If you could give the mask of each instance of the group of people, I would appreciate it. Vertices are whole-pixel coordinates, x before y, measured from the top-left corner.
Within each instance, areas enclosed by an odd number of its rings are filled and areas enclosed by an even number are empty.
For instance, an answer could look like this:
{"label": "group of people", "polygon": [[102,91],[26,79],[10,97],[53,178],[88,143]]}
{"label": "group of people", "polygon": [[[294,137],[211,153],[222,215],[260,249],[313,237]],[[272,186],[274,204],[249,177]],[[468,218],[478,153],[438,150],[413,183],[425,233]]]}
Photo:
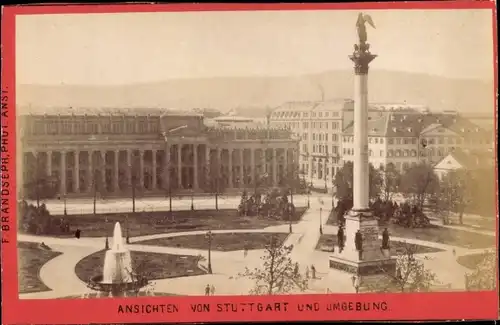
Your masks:
{"label": "group of people", "polygon": [[215,295],[215,286],[212,284],[213,285],[207,284],[205,288],[205,296],[211,296]]}
{"label": "group of people", "polygon": [[[316,269],[314,265],[311,265],[311,267],[307,266],[305,272],[305,276],[308,280],[312,274],[312,279],[316,279],[317,277],[317,273]],[[299,266],[298,262],[296,262],[294,268],[294,274],[296,277],[299,273]]]}

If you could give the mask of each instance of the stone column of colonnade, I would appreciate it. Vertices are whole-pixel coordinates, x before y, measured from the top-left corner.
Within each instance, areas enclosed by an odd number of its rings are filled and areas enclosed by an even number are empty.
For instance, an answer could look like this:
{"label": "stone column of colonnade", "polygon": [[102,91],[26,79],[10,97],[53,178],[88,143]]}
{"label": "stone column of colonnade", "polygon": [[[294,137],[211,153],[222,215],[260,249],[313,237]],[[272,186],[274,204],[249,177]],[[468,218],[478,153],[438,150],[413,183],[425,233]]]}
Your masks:
{"label": "stone column of colonnade", "polygon": [[[104,163],[107,151],[112,152],[113,158],[110,187],[114,193],[120,193],[120,182],[119,178],[120,164],[120,152],[126,151],[126,166],[132,167],[132,154],[135,149],[93,150],[84,151],[76,149],[72,150],[60,151],[60,157],[58,174],[60,178],[59,195],[67,195],[67,163],[68,155],[72,153],[74,166],[69,166],[73,174],[71,188],[71,193],[93,193],[94,171],[95,166],[94,158],[95,153]],[[252,183],[256,181],[256,148],[228,148],[229,188],[245,188],[244,180],[249,176]],[[263,149],[262,163],[271,167],[273,171],[267,170],[272,175],[272,184],[278,187],[278,171],[279,161],[277,148],[272,148],[272,161],[266,161],[266,151]],[[199,144],[191,144],[193,149],[193,166],[194,172],[193,189],[199,190]],[[156,190],[158,186],[157,181],[157,150],[152,150],[152,177],[151,190]],[[139,170],[139,187],[144,187],[144,156],[145,150],[139,150],[138,160]],[[171,145],[167,145],[165,152],[165,172],[162,176],[166,184],[170,181],[169,176],[171,149]],[[182,186],[182,145],[177,145],[178,182],[178,186]],[[46,150],[46,175],[53,175],[52,158],[55,152]],[[245,150],[249,150],[250,164],[250,175],[245,174]],[[86,188],[82,188],[80,181],[80,171],[82,167],[86,170]],[[131,168],[126,168],[125,175],[128,186],[132,185]],[[205,164],[209,161],[211,147],[207,145],[205,149],[205,160],[201,163]],[[88,164],[86,168],[80,164],[80,159],[85,153],[88,158]],[[284,152],[284,164],[289,165],[288,148],[282,148]],[[218,160],[222,161],[222,148],[217,147]],[[237,173],[233,170],[234,166],[240,169]],[[105,177],[105,171],[103,170],[102,176]],[[238,162],[234,160],[235,155]],[[235,177],[239,178],[238,182]]]}

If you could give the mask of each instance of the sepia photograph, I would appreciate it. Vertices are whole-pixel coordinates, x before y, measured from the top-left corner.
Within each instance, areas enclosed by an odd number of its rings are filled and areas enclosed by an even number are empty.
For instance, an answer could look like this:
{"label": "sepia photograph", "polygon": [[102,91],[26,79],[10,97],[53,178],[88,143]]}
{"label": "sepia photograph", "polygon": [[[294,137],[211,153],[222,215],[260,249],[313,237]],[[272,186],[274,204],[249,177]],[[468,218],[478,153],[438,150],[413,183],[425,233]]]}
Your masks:
{"label": "sepia photograph", "polygon": [[[17,270],[19,299],[80,299],[155,296],[216,296],[454,292],[494,291],[497,285],[497,200],[494,38],[491,9],[415,10],[386,9],[382,10],[288,10],[32,14],[15,17],[15,78],[16,152]],[[384,309],[374,303],[365,309]],[[341,304],[329,306],[341,310]]]}

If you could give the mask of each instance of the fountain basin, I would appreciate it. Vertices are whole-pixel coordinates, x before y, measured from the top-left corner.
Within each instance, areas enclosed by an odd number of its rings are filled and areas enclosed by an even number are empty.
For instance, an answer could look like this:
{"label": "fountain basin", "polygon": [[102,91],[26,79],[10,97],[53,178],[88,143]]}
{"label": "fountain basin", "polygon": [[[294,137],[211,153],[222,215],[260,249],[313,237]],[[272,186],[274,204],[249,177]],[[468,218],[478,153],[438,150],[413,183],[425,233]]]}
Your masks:
{"label": "fountain basin", "polygon": [[127,282],[114,283],[112,282],[103,282],[103,275],[98,275],[93,277],[87,282],[87,286],[92,290],[100,292],[111,293],[115,296],[120,296],[127,292],[137,291],[142,288],[149,284],[149,280],[143,277],[138,278],[134,281],[131,280]]}

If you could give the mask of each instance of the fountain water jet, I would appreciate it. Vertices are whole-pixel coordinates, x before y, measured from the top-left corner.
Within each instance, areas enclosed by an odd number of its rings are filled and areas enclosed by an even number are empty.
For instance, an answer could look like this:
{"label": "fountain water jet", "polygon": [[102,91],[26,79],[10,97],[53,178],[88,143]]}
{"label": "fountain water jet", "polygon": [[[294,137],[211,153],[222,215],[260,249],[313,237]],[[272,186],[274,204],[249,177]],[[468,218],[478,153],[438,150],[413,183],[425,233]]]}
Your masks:
{"label": "fountain water jet", "polygon": [[113,233],[113,240],[111,248],[105,252],[105,256],[102,275],[96,276],[90,279],[89,283],[87,284],[89,288],[102,294],[112,297],[118,297],[127,296],[131,294],[137,294],[140,289],[146,286],[149,282],[146,278],[134,274],[132,267],[132,262],[130,252],[125,245],[123,239],[120,223],[116,222]]}

